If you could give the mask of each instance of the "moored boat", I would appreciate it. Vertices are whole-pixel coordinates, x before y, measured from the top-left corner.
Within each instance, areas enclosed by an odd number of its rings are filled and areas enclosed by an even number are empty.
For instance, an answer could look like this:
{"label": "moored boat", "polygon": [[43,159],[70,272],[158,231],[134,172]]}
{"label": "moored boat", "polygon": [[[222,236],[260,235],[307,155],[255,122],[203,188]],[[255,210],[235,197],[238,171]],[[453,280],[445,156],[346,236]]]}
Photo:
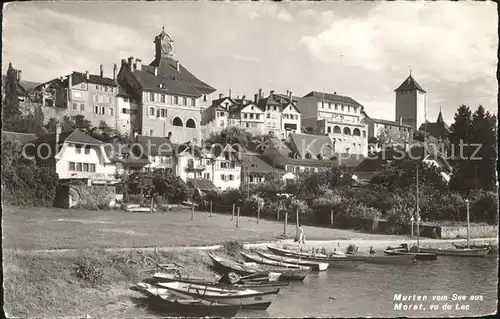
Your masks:
{"label": "moored boat", "polygon": [[364,262],[374,264],[410,264],[415,262],[416,258],[415,254],[411,253],[410,254],[396,255],[380,255],[376,254],[372,255],[359,255],[347,256],[350,258],[364,257]]}
{"label": "moored boat", "polygon": [[407,245],[405,244],[400,245],[402,246],[396,247],[390,247],[390,246],[385,250],[384,251],[385,254],[390,255],[409,255],[414,254],[416,259],[417,260],[435,260],[437,259],[437,255],[433,253],[421,252],[419,251],[418,247],[414,246],[409,249]]}
{"label": "moored boat", "polygon": [[467,249],[467,248],[463,249],[451,248],[436,248],[424,247],[420,247],[420,252],[433,253],[437,255],[449,256],[472,257],[484,257],[489,253],[490,248],[471,248]]}
{"label": "moored boat", "polygon": [[167,283],[157,283],[160,287],[165,288],[174,293],[184,296],[227,304],[240,305],[244,308],[259,309],[264,310],[268,308],[279,292],[280,288],[267,292],[259,292],[251,289],[239,290],[226,290],[222,288],[211,287],[207,285],[199,284],[194,284],[179,282],[169,282]]}
{"label": "moored boat", "polygon": [[285,257],[267,253],[260,251],[256,251],[256,252],[260,257],[265,258],[271,260],[283,262],[289,264],[294,264],[302,266],[306,266],[311,267],[312,270],[319,271],[323,271],[327,270],[328,266],[328,262],[316,262],[298,259],[290,257]]}
{"label": "moored boat", "polygon": [[330,268],[357,268],[360,264],[364,262],[364,259],[360,260],[356,260],[350,259],[345,256],[330,256],[323,254],[313,254],[302,252],[297,252],[270,246],[266,247],[273,253],[279,256],[287,257],[291,257],[297,259],[309,261],[318,262],[328,263]]}
{"label": "moored boat", "polygon": [[196,298],[189,297],[187,298],[169,293],[167,289],[159,290],[153,287],[144,287],[143,293],[148,296],[147,301],[148,306],[157,311],[163,312],[161,313],[179,315],[185,317],[234,317],[241,308],[242,304],[231,304],[219,303]]}
{"label": "moored boat", "polygon": [[279,280],[302,281],[308,275],[310,271],[310,267],[304,267],[295,265],[291,265],[292,267],[287,266],[283,263],[267,260],[261,257],[248,254],[241,252],[240,253],[243,259],[247,261],[244,265],[247,265],[252,267],[264,269],[268,269],[273,272],[282,273]]}
{"label": "moored boat", "polygon": [[209,258],[212,260],[214,267],[216,271],[222,274],[227,274],[233,272],[241,276],[248,276],[252,275],[259,276],[269,276],[270,280],[274,279],[276,280],[281,277],[281,273],[277,273],[272,271],[260,269],[242,264],[237,262],[225,259],[208,253]]}
{"label": "moored boat", "polygon": [[472,244],[468,246],[466,245],[468,244],[459,244],[453,243],[453,246],[458,249],[462,249],[473,248],[473,249],[480,248],[490,248],[488,254],[498,254],[498,245],[490,244],[492,243],[484,244]]}

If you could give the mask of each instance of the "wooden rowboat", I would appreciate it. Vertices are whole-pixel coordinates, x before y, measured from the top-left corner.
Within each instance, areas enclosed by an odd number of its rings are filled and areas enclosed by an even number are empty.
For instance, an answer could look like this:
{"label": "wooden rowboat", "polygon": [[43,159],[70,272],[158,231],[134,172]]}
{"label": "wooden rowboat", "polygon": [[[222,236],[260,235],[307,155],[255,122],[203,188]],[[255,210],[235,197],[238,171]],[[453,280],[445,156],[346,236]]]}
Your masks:
{"label": "wooden rowboat", "polygon": [[433,253],[438,255],[449,256],[472,257],[484,257],[489,253],[490,248],[471,248],[467,249],[467,248],[463,249],[451,248],[425,248],[421,247],[420,250],[422,252]]}
{"label": "wooden rowboat", "polygon": [[208,285],[219,288],[223,288],[227,290],[234,289],[238,289],[242,290],[249,289],[255,290],[259,292],[266,292],[273,291],[277,288],[281,288],[289,286],[289,282],[282,282],[274,281],[276,282],[263,281],[245,282],[245,281],[232,284],[225,284],[214,280],[199,278],[185,278],[177,279],[171,274],[158,273],[153,275],[154,284],[162,282],[168,282],[177,281],[186,283],[197,284],[203,284]]}
{"label": "wooden rowboat", "polygon": [[260,251],[256,251],[256,252],[260,257],[276,261],[284,262],[284,263],[311,267],[312,270],[319,271],[323,271],[327,270],[328,266],[328,262],[316,262],[298,259],[290,257],[285,257],[267,253]]}
{"label": "wooden rowboat", "polygon": [[268,308],[279,292],[279,288],[269,292],[259,292],[251,289],[239,290],[227,290],[206,285],[200,284],[193,284],[178,282],[169,282],[167,283],[159,283],[158,285],[174,293],[184,296],[226,304],[237,305],[242,305],[243,308],[247,308],[264,310]]}
{"label": "wooden rowboat", "polygon": [[393,255],[377,255],[379,254],[368,255],[346,254],[346,258],[354,260],[362,260],[367,263],[376,264],[410,264],[416,262],[416,257],[414,253],[409,254]]}
{"label": "wooden rowboat", "polygon": [[186,317],[234,317],[242,307],[242,304],[237,305],[220,303],[201,299],[181,297],[170,293],[167,289],[163,289],[159,290],[153,287],[144,287],[143,293],[149,297],[146,300],[148,306],[157,311],[167,314],[171,314]]}
{"label": "wooden rowboat", "polygon": [[473,244],[468,246],[470,247],[467,247],[467,244],[459,244],[453,243],[453,246],[458,249],[462,249],[473,248],[473,249],[480,248],[490,248],[488,254],[498,254],[498,245],[490,244],[492,243],[486,244]]}
{"label": "wooden rowboat", "polygon": [[302,260],[323,263],[328,263],[330,268],[349,268],[351,269],[359,267],[360,264],[364,262],[364,260],[351,260],[344,256],[329,256],[322,254],[312,254],[301,252],[296,252],[283,249],[275,247],[267,246],[268,250],[269,250],[274,254],[285,257],[289,257]]}
{"label": "wooden rowboat", "polygon": [[295,265],[288,265],[288,264],[270,260],[257,256],[241,252],[240,253],[243,259],[247,261],[246,265],[250,265],[256,267],[265,269],[267,267],[274,272],[278,272],[281,273],[280,280],[294,280],[303,281],[310,271],[310,267],[306,267]]}
{"label": "wooden rowboat", "polygon": [[437,254],[433,253],[417,252],[410,252],[405,249],[401,248],[397,249],[388,249],[384,250],[384,253],[388,255],[415,255],[416,260],[436,260],[437,258]]}
{"label": "wooden rowboat", "polygon": [[241,276],[258,275],[264,275],[269,276],[270,280],[274,279],[278,279],[281,277],[281,273],[279,273],[267,270],[260,269],[239,263],[235,261],[228,260],[208,253],[209,258],[211,259],[213,264],[216,271],[222,274],[227,274],[233,272]]}

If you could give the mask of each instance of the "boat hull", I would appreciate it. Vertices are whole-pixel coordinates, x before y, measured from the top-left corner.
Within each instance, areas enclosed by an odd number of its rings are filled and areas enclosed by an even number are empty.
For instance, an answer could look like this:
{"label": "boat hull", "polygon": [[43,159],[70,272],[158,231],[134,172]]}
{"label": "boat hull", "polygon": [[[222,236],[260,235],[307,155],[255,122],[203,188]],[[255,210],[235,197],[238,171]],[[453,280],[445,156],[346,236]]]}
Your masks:
{"label": "boat hull", "polygon": [[223,291],[213,293],[209,291],[207,292],[204,285],[199,285],[185,284],[177,285],[179,282],[172,282],[170,283],[159,283],[158,285],[167,289],[172,292],[183,296],[205,300],[224,304],[237,305],[241,305],[243,308],[264,310],[267,309],[274,300],[279,292],[279,288],[269,292],[259,292],[248,289],[245,291]]}
{"label": "boat hull", "polygon": [[[272,267],[268,270],[281,273],[280,280],[291,280],[296,281],[294,280],[300,281],[304,280],[307,275],[311,272],[309,267],[305,268],[300,266],[293,265],[289,268],[282,268],[288,265],[283,263],[272,261],[267,261],[266,259],[256,256],[248,255],[250,254],[240,253],[243,259],[251,263],[261,264],[265,267]],[[271,268],[273,267],[281,267],[279,268]]]}
{"label": "boat hull", "polygon": [[324,263],[328,263],[330,268],[336,268],[353,269],[359,267],[360,264],[364,262],[364,259],[360,260],[356,260],[350,259],[346,257],[328,257],[325,255],[319,255],[313,256],[306,253],[296,252],[286,250],[268,246],[267,248],[273,253],[279,256],[296,258],[297,259],[308,261]]}
{"label": "boat hull", "polygon": [[437,260],[437,254],[432,253],[428,253],[418,252],[414,253],[401,250],[391,249],[386,249],[388,250],[384,250],[384,253],[388,255],[415,255],[415,259],[419,261],[432,260]]}
{"label": "boat hull", "polygon": [[433,253],[437,255],[449,256],[470,257],[485,257],[488,253],[490,249],[488,248],[463,249],[450,248],[446,249],[440,248],[420,248],[420,251],[423,252],[429,253]]}
{"label": "boat hull", "polygon": [[348,259],[358,260],[362,260],[366,263],[375,264],[409,264],[414,263],[416,259],[415,254],[411,253],[410,254],[396,255],[372,255],[368,256],[356,255],[346,255]]}
{"label": "boat hull", "polygon": [[308,261],[297,259],[290,257],[285,257],[272,254],[264,253],[265,252],[256,251],[256,252],[260,257],[265,258],[271,260],[284,262],[288,264],[295,264],[295,265],[311,267],[312,270],[317,271],[326,271],[328,268],[328,263],[324,262],[316,262]]}
{"label": "boat hull", "polygon": [[[469,248],[475,249],[480,248],[490,248],[488,254],[493,255],[498,254],[498,246],[489,244],[485,244],[481,245],[473,244],[474,245],[469,245]],[[458,249],[467,249],[467,245],[465,244],[457,244],[453,243],[454,247]]]}

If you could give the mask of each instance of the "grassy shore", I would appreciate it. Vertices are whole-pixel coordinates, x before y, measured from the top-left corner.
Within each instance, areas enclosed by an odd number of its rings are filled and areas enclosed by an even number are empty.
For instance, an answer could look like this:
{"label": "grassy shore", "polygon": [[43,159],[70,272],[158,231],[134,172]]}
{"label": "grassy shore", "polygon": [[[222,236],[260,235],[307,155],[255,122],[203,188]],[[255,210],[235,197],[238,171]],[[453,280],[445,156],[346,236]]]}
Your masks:
{"label": "grassy shore", "polygon": [[[175,251],[153,253],[131,254],[124,252],[115,253],[98,250],[81,250],[70,252],[57,252],[50,254],[44,254],[33,251],[18,251],[4,252],[4,290],[5,301],[4,310],[9,318],[16,317],[84,317],[88,315],[94,318],[101,318],[133,316],[149,316],[146,312],[137,307],[134,303],[134,299],[142,295],[129,289],[140,280],[148,277],[148,273],[142,271],[146,266],[127,265],[126,261],[130,258],[140,262],[142,256],[147,256],[163,263],[178,263],[184,265],[186,274],[208,278],[217,276],[210,270],[211,263],[205,251]],[[238,249],[238,245],[233,245],[231,250],[223,249],[216,252],[221,255],[226,254],[234,255],[234,251]]]}
{"label": "grassy shore", "polygon": [[[237,240],[244,242],[273,241],[283,236],[283,222],[260,220],[259,224],[254,217],[240,217],[238,229],[235,224],[236,217],[232,221],[230,215],[214,213],[210,218],[206,212],[195,212],[195,220],[190,220],[190,211],[169,212],[152,214],[127,212],[116,210],[98,211],[73,210],[53,208],[23,208],[6,206],[3,210],[3,247],[10,249],[42,249],[83,248],[153,247],[211,245]],[[308,240],[331,240],[361,238],[366,239],[403,239],[405,236],[370,234],[355,231],[309,226],[303,226]],[[295,224],[290,222],[287,233],[289,238],[295,236]]]}

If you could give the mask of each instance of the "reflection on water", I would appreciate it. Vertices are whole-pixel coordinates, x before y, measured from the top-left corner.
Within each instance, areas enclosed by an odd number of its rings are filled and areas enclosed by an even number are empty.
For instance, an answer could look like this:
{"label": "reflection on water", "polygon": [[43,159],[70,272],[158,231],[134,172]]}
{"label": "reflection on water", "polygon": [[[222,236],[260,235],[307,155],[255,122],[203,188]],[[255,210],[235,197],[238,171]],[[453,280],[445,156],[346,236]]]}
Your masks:
{"label": "reflection on water", "polygon": [[[415,264],[405,265],[383,265],[363,264],[356,270],[330,269],[325,272],[310,274],[303,282],[295,283],[281,291],[271,306],[265,311],[242,310],[238,316],[247,317],[318,317],[397,316],[413,317],[420,316],[467,316],[488,314],[496,311],[497,287],[497,258],[463,258],[439,256],[437,261],[421,261]],[[394,301],[395,294],[427,296],[427,301]],[[422,304],[422,310],[395,310],[394,307],[399,303],[408,306]],[[452,301],[453,294],[466,296],[468,300],[459,302],[459,306],[470,309],[456,310],[457,301]],[[448,301],[432,301],[432,295],[448,296]],[[145,317],[154,315],[141,309],[135,316]],[[482,301],[468,301],[471,295],[482,296]],[[446,303],[452,308],[448,310],[442,309]],[[437,305],[438,309],[430,309],[430,304]]]}

